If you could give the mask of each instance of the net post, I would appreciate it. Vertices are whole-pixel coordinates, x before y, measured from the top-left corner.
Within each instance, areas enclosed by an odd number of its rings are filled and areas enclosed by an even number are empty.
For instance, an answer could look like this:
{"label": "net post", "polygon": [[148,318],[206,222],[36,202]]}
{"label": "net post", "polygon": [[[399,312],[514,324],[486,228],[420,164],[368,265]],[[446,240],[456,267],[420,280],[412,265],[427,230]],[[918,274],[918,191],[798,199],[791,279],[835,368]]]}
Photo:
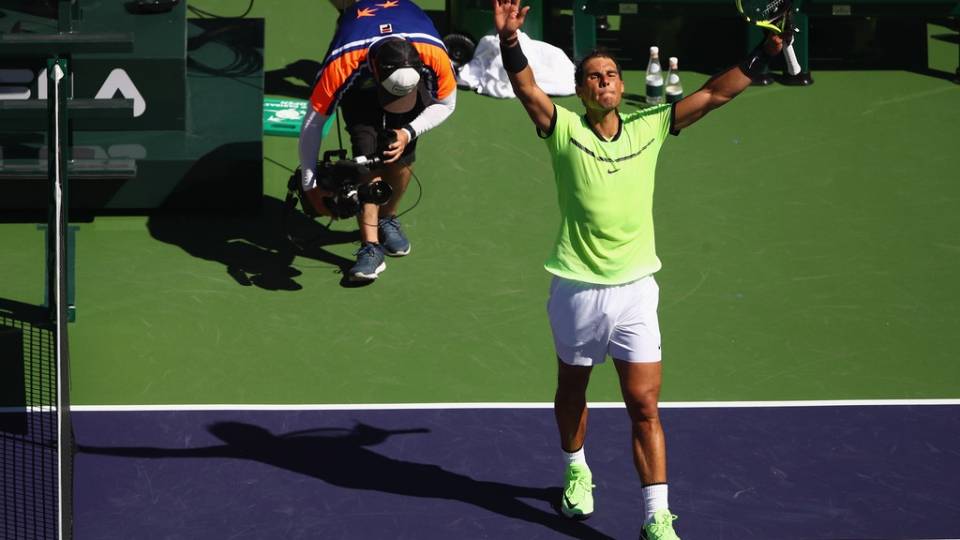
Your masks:
{"label": "net post", "polygon": [[51,314],[54,321],[54,333],[56,374],[57,454],[58,465],[57,486],[58,495],[57,516],[58,540],[73,540],[73,431],[70,419],[68,325],[67,261],[69,257],[67,237],[68,217],[68,179],[66,173],[67,94],[64,90],[64,82],[69,82],[69,64],[66,58],[55,56],[48,60],[49,93],[48,98],[49,125],[48,156],[48,175],[50,183],[51,211],[48,229],[48,234],[53,246],[53,270],[49,279],[51,303]]}

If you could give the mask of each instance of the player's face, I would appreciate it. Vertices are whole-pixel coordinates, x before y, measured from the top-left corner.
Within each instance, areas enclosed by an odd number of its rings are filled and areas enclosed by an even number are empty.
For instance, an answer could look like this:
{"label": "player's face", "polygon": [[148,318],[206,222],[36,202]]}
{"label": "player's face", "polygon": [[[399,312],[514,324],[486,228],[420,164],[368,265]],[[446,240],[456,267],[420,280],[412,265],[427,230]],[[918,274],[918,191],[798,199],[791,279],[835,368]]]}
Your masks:
{"label": "player's face", "polygon": [[616,64],[611,58],[601,57],[596,57],[587,61],[584,67],[583,74],[584,80],[577,88],[577,94],[588,108],[604,110],[613,110],[619,106],[624,90],[624,84],[618,72]]}

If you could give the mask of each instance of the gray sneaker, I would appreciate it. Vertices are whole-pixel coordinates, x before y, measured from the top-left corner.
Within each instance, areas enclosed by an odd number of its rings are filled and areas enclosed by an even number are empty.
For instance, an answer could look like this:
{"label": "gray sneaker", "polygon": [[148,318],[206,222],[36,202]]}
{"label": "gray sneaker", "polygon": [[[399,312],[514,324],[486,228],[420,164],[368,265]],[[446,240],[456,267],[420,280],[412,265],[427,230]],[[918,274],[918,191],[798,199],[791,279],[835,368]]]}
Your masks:
{"label": "gray sneaker", "polygon": [[350,280],[355,281],[371,281],[377,279],[378,275],[387,267],[384,261],[384,251],[382,246],[377,244],[364,243],[361,247],[355,254],[358,260],[348,273]]}
{"label": "gray sneaker", "polygon": [[410,253],[411,248],[410,243],[402,231],[399,221],[396,216],[378,219],[378,225],[380,240],[386,255],[397,257],[404,256]]}

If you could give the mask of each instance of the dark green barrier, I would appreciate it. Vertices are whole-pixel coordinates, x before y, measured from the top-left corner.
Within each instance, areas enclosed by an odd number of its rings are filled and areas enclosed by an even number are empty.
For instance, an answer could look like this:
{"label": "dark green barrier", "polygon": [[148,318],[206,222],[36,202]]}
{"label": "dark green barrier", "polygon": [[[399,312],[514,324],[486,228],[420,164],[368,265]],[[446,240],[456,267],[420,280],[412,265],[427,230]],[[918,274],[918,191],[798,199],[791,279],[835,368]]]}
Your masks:
{"label": "dark green barrier", "polygon": [[[85,102],[124,97],[133,101],[133,117],[98,122],[81,114],[70,126],[71,209],[90,212],[137,213],[157,208],[240,210],[258,208],[262,195],[263,19],[186,20],[184,1],[169,13],[144,15],[130,12],[126,2],[83,2],[82,18],[76,23],[84,33],[121,29],[134,35],[134,48],[132,53],[75,54],[73,61],[74,90],[71,110]],[[40,102],[46,95],[43,61],[10,57],[9,46],[0,56],[0,138],[0,212],[45,216],[46,135],[43,125],[31,132],[29,111],[14,110],[13,103]],[[39,9],[0,9],[0,39],[16,37],[11,31],[46,33],[56,32],[56,25]],[[42,122],[45,112],[37,108],[37,117]]]}
{"label": "dark green barrier", "polygon": [[[85,35],[121,31],[134,35],[133,52],[77,54],[72,65],[74,98],[101,98],[123,97],[134,100],[134,117],[124,129],[150,129],[183,130],[185,125],[186,91],[186,46],[185,2],[180,2],[171,12],[160,14],[140,14],[129,11],[123,2],[83,2],[82,19],[76,23]],[[0,61],[0,70],[4,70],[9,78],[12,71],[29,70],[32,74],[30,80],[17,84],[0,82],[9,93],[19,88],[30,93],[28,99],[44,100],[47,91],[44,73],[46,60],[32,57],[38,52],[25,43],[29,55],[20,59],[7,57]],[[0,9],[0,30],[11,42],[23,34],[47,34],[52,31],[51,20],[36,10]],[[14,44],[4,44],[9,49]]]}

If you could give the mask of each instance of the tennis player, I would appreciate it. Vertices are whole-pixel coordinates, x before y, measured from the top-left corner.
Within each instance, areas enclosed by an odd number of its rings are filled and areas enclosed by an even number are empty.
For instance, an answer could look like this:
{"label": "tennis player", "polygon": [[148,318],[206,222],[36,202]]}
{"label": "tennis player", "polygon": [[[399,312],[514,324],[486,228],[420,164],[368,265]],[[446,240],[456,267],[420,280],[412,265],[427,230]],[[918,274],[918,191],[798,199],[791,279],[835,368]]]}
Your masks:
{"label": "tennis player", "polygon": [[380,171],[393,190],[393,196],[385,205],[363,204],[359,218],[362,244],[355,264],[347,273],[353,281],[373,281],[386,268],[383,255],[402,256],[410,254],[411,246],[396,216],[398,204],[410,180],[418,138],[446,120],[455,109],[456,81],[452,63],[430,18],[410,0],[361,0],[354,3],[344,2],[336,31],[313,88],[308,111],[304,118],[299,144],[302,187],[307,198],[319,214],[331,214],[322,201],[326,194],[317,186],[316,165],[321,142],[322,125],[340,104],[355,156],[375,154],[378,150],[378,137],[386,130],[393,130],[397,139],[382,153],[388,166]]}
{"label": "tennis player", "polygon": [[593,52],[580,61],[575,73],[576,91],[586,110],[582,116],[553,103],[537,85],[516,37],[530,7],[521,7],[519,0],[492,0],[503,62],[515,92],[547,147],[553,164],[561,216],[560,228],[545,267],[553,276],[547,308],[558,360],[558,380],[555,397],[555,414],[567,471],[560,509],[565,516],[582,520],[594,512],[592,475],[585,458],[584,443],[587,424],[586,391],[592,368],[612,356],[632,426],[634,462],[640,476],[645,510],[641,537],[650,540],[678,540],[669,506],[664,432],[657,412],[661,378],[661,345],[657,312],[659,289],[653,275],[662,267],[655,251],[652,205],[657,156],[668,134],[676,135],[750,86],[751,76],[781,49],[781,39],[770,37],[742,63],[712,78],[699,90],[675,104],[660,105],[628,113],[619,111],[625,87],[617,61],[605,52]]}

